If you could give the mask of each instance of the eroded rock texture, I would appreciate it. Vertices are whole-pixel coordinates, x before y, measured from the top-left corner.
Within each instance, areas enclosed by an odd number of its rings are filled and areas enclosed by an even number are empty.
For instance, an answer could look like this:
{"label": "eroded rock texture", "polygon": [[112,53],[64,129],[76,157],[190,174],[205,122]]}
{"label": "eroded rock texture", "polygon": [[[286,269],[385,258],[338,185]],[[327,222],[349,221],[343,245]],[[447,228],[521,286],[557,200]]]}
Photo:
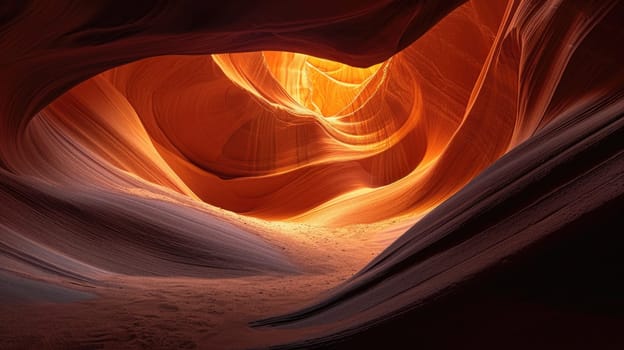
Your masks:
{"label": "eroded rock texture", "polygon": [[[144,289],[162,282],[163,296],[174,290],[241,290],[251,295],[273,284],[284,290],[317,284],[325,272],[330,284],[286,305],[275,296],[257,301],[269,309],[273,302],[283,317],[267,310],[242,312],[212,327],[220,336],[203,336],[190,325],[183,337],[202,348],[212,343],[224,347],[385,345],[408,340],[429,347],[454,347],[464,344],[483,347],[620,346],[624,341],[617,331],[624,322],[624,291],[618,281],[624,269],[616,248],[621,245],[624,174],[624,26],[624,4],[620,1],[531,0],[274,2],[214,2],[18,1],[0,5],[0,282],[0,299],[10,316],[15,302],[68,301],[84,305],[106,305],[122,295],[110,286]],[[177,343],[150,343],[153,338],[120,337],[94,341],[90,333],[64,339],[51,328],[40,343],[24,336],[7,337],[6,347],[79,344],[133,347],[182,346]],[[92,324],[103,331],[128,319]],[[221,302],[238,305],[240,298],[223,294]],[[16,328],[0,325],[0,334],[14,333]],[[184,302],[183,293],[172,296],[174,304]],[[67,311],[70,319],[80,320],[80,312]],[[149,303],[134,315],[149,311]],[[83,302],[87,291],[93,300]]]}

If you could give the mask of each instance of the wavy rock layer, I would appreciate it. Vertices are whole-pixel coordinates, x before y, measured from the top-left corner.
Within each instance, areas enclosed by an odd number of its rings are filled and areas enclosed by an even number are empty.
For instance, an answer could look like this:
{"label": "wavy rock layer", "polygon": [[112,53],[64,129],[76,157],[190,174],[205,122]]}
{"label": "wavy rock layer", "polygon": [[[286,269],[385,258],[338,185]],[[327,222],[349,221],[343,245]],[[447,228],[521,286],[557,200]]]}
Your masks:
{"label": "wavy rock layer", "polygon": [[[624,67],[623,30],[624,4],[619,1],[434,1],[303,2],[219,3],[16,2],[0,8],[0,262],[1,301],[68,301],[94,298],[98,290],[104,314],[111,299],[133,295],[152,283],[175,295],[180,287],[193,294],[200,284],[212,291],[228,291],[222,302],[242,303],[238,292],[260,282],[295,291],[320,282],[318,274],[331,270],[344,279],[353,262],[367,261],[381,243],[391,241],[403,223],[420,220],[351,279],[304,307],[299,311],[254,322],[255,330],[240,328],[257,312],[223,323],[220,341],[255,347],[281,344],[285,347],[380,345],[408,339],[431,345],[507,346],[508,339],[525,339],[506,327],[561,345],[569,333],[592,335],[570,340],[568,346],[624,344],[615,331],[623,320],[622,288],[613,277],[623,273],[617,252],[624,195]],[[303,233],[315,224],[325,236],[312,245]],[[454,339],[447,320],[471,325]],[[505,338],[475,339],[486,325]],[[332,253],[345,255],[344,264],[322,252],[333,238]],[[549,316],[562,321],[548,334]],[[376,247],[355,252],[365,241]],[[161,303],[157,307],[170,311],[179,307]],[[264,301],[284,307],[278,297]]]}
{"label": "wavy rock layer", "polygon": [[[257,201],[285,216],[300,212],[350,188],[330,189],[318,199],[309,193],[299,193],[297,183],[276,194],[276,205],[268,193],[301,175],[290,173],[260,185],[221,181],[250,170],[254,175],[275,170],[270,161],[258,173],[258,162],[245,166],[245,157],[208,172],[197,166],[192,156],[198,156],[206,169],[216,160],[209,152],[220,154],[223,141],[243,122],[252,123],[261,105],[229,80],[209,56],[167,56],[117,68],[86,81],[67,92],[69,88],[95,74],[127,62],[156,55],[247,51],[251,49],[296,49],[363,65],[385,59],[404,47],[456,6],[455,2],[444,6],[416,3],[398,6],[390,2],[371,2],[325,9],[310,5],[275,5],[261,9],[251,6],[218,6],[202,4],[73,4],[24,2],[2,8],[2,95],[0,99],[0,154],[2,187],[3,259],[24,270],[36,260],[37,269],[97,279],[97,272],[149,275],[217,276],[264,271],[284,272],[297,270],[275,246],[258,237],[257,229],[247,227],[238,219],[197,199],[198,195],[213,204],[243,212],[258,207],[249,196],[260,196]],[[365,33],[356,28],[388,22],[387,30]],[[224,149],[228,152],[249,151],[244,140]],[[207,125],[202,135],[191,121],[201,117]],[[285,137],[281,127],[267,131],[266,137]],[[343,36],[328,40],[323,33],[338,30]],[[51,27],[43,33],[31,30],[34,22],[39,27]],[[268,153],[258,159],[282,157],[281,153]],[[234,113],[251,106],[247,116]],[[311,196],[300,204],[292,197]],[[294,168],[292,159],[286,159],[286,167]],[[289,203],[294,208],[289,212],[282,208]],[[38,252],[45,251],[47,258],[37,257]],[[177,148],[172,142],[186,141]],[[178,118],[181,123],[166,123]],[[263,131],[253,137],[262,139]],[[263,117],[274,118],[273,112]],[[106,249],[95,248],[105,243]]]}
{"label": "wavy rock layer", "polygon": [[[484,113],[472,110],[480,95],[470,93],[481,85],[479,78],[495,40],[500,20],[505,11],[504,3],[490,8],[477,1],[466,5],[451,14],[418,41],[382,63],[366,68],[358,68],[301,54],[265,52],[195,56],[170,56],[153,58],[110,70],[74,88],[44,109],[37,118],[53,124],[113,165],[140,177],[228,210],[272,220],[292,220],[324,225],[341,225],[367,223],[408,215],[420,215],[445,199],[507,150],[537,130],[539,125],[531,120],[520,119],[512,106],[501,104],[500,110]],[[484,124],[498,132],[495,136],[474,130],[485,129]],[[66,164],[60,163],[51,167],[64,168]]]}
{"label": "wavy rock layer", "polygon": [[[294,327],[331,326],[322,337],[306,341],[304,346],[329,345],[346,338],[342,346],[382,344],[381,335],[416,341],[433,346],[506,346],[508,339],[518,340],[514,347],[564,345],[575,348],[597,343],[609,347],[621,343],[615,330],[622,319],[621,284],[610,277],[622,273],[622,264],[615,249],[603,246],[606,241],[618,245],[622,223],[616,213],[622,209],[624,188],[624,120],[623,69],[612,64],[624,56],[623,48],[596,44],[606,36],[624,37],[624,29],[615,23],[624,13],[622,3],[561,3],[557,5],[520,2],[510,3],[486,68],[480,78],[483,83],[470,112],[488,113],[485,108],[507,108],[523,122],[533,126],[548,125],[501,159],[415,225],[353,278],[320,302],[293,314],[262,321],[255,324]],[[471,324],[454,339],[445,339],[445,321]],[[426,333],[410,333],[409,322],[427,328],[430,323],[436,325]],[[483,334],[484,324],[501,331],[499,335]],[[577,314],[580,309],[591,310],[587,320]],[[523,138],[522,132],[510,131],[510,139]],[[506,326],[491,325],[496,318],[506,320]],[[605,303],[613,307],[611,315],[604,314]],[[525,339],[517,336],[517,330],[530,334]],[[487,339],[475,339],[473,334],[480,334]],[[294,343],[287,347],[299,347],[305,343]],[[570,331],[580,333],[567,339]],[[510,84],[501,86],[504,76]],[[561,324],[552,326],[552,318]]]}

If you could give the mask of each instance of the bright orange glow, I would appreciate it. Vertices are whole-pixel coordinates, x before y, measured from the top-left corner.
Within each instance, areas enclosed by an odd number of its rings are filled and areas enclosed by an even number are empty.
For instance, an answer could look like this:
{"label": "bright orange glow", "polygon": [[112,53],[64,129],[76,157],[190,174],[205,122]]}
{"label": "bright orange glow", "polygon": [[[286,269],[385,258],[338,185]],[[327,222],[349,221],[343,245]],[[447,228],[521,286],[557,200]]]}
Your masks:
{"label": "bright orange glow", "polygon": [[[413,44],[384,62],[363,69],[299,53],[269,51],[198,56],[166,56],[150,58],[110,70],[76,87],[48,107],[43,113],[49,127],[58,127],[79,139],[100,157],[123,171],[217,207],[268,220],[282,220],[332,226],[392,221],[398,218],[417,218],[447,198],[509,149],[532,133],[537,124],[530,120],[515,120],[513,91],[497,85],[496,80],[515,76],[505,64],[493,70],[491,57],[502,44],[496,41],[498,26],[507,16],[503,7],[493,10],[487,6],[488,25],[479,24],[483,9],[471,2],[452,13]],[[481,103],[481,99],[495,91],[501,103],[494,107]]]}
{"label": "bright orange glow", "polygon": [[[387,62],[382,63],[366,68],[357,68],[338,62],[302,54],[286,52],[263,52],[266,66],[272,75],[292,98],[296,102],[302,107],[308,109],[311,114],[315,113],[328,117],[344,115],[360,107],[357,102],[364,104],[367,98],[359,99],[359,95],[364,93],[369,83],[374,83],[373,90],[378,89],[385,76],[385,70]],[[383,66],[381,77],[375,77]]]}

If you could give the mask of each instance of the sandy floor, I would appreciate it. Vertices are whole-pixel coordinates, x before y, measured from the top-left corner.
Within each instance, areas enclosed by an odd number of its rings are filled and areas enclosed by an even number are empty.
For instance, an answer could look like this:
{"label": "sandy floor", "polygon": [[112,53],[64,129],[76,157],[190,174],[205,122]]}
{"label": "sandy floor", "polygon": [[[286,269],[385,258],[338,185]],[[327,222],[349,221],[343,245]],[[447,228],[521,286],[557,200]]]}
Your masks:
{"label": "sandy floor", "polygon": [[246,325],[251,321],[297,309],[349,278],[396,238],[411,222],[355,226],[344,228],[326,228],[284,223],[265,223],[250,218],[244,225],[250,225],[269,241],[279,246],[303,271],[297,275],[268,275],[218,279],[133,277],[114,275],[103,278],[98,286],[60,280],[63,285],[96,294],[96,298],[84,301],[57,304],[47,303],[0,304],[0,349],[38,348],[99,349],[135,348],[140,349],[179,348],[242,348],[260,346],[279,339],[288,340],[288,332],[276,332],[269,329],[251,329]]}

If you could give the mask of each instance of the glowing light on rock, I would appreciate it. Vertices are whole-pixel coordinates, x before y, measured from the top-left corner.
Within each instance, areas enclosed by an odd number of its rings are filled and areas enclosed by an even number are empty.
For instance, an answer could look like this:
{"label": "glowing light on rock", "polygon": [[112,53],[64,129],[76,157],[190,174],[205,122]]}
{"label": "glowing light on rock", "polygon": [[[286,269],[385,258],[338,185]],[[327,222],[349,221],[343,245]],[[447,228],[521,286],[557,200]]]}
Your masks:
{"label": "glowing light on rock", "polygon": [[[416,42],[385,61],[366,67],[358,67],[301,53],[271,51],[219,54],[207,56],[163,56],[143,60],[107,71],[76,87],[53,103],[38,117],[50,126],[75,134],[96,147],[91,150],[120,169],[220,208],[269,220],[283,220],[335,226],[391,220],[408,215],[419,217],[452,194],[522,138],[511,140],[511,133],[525,134],[528,123],[508,115],[475,113],[473,94],[489,54],[497,48],[494,38],[504,10],[501,6],[486,26],[473,19],[482,15],[478,6],[467,5],[451,14]],[[498,131],[494,139],[484,131],[477,131],[484,123]],[[124,115],[111,124],[114,113]],[[148,140],[146,144],[136,144],[137,139]],[[122,130],[134,130],[132,137]]]}

